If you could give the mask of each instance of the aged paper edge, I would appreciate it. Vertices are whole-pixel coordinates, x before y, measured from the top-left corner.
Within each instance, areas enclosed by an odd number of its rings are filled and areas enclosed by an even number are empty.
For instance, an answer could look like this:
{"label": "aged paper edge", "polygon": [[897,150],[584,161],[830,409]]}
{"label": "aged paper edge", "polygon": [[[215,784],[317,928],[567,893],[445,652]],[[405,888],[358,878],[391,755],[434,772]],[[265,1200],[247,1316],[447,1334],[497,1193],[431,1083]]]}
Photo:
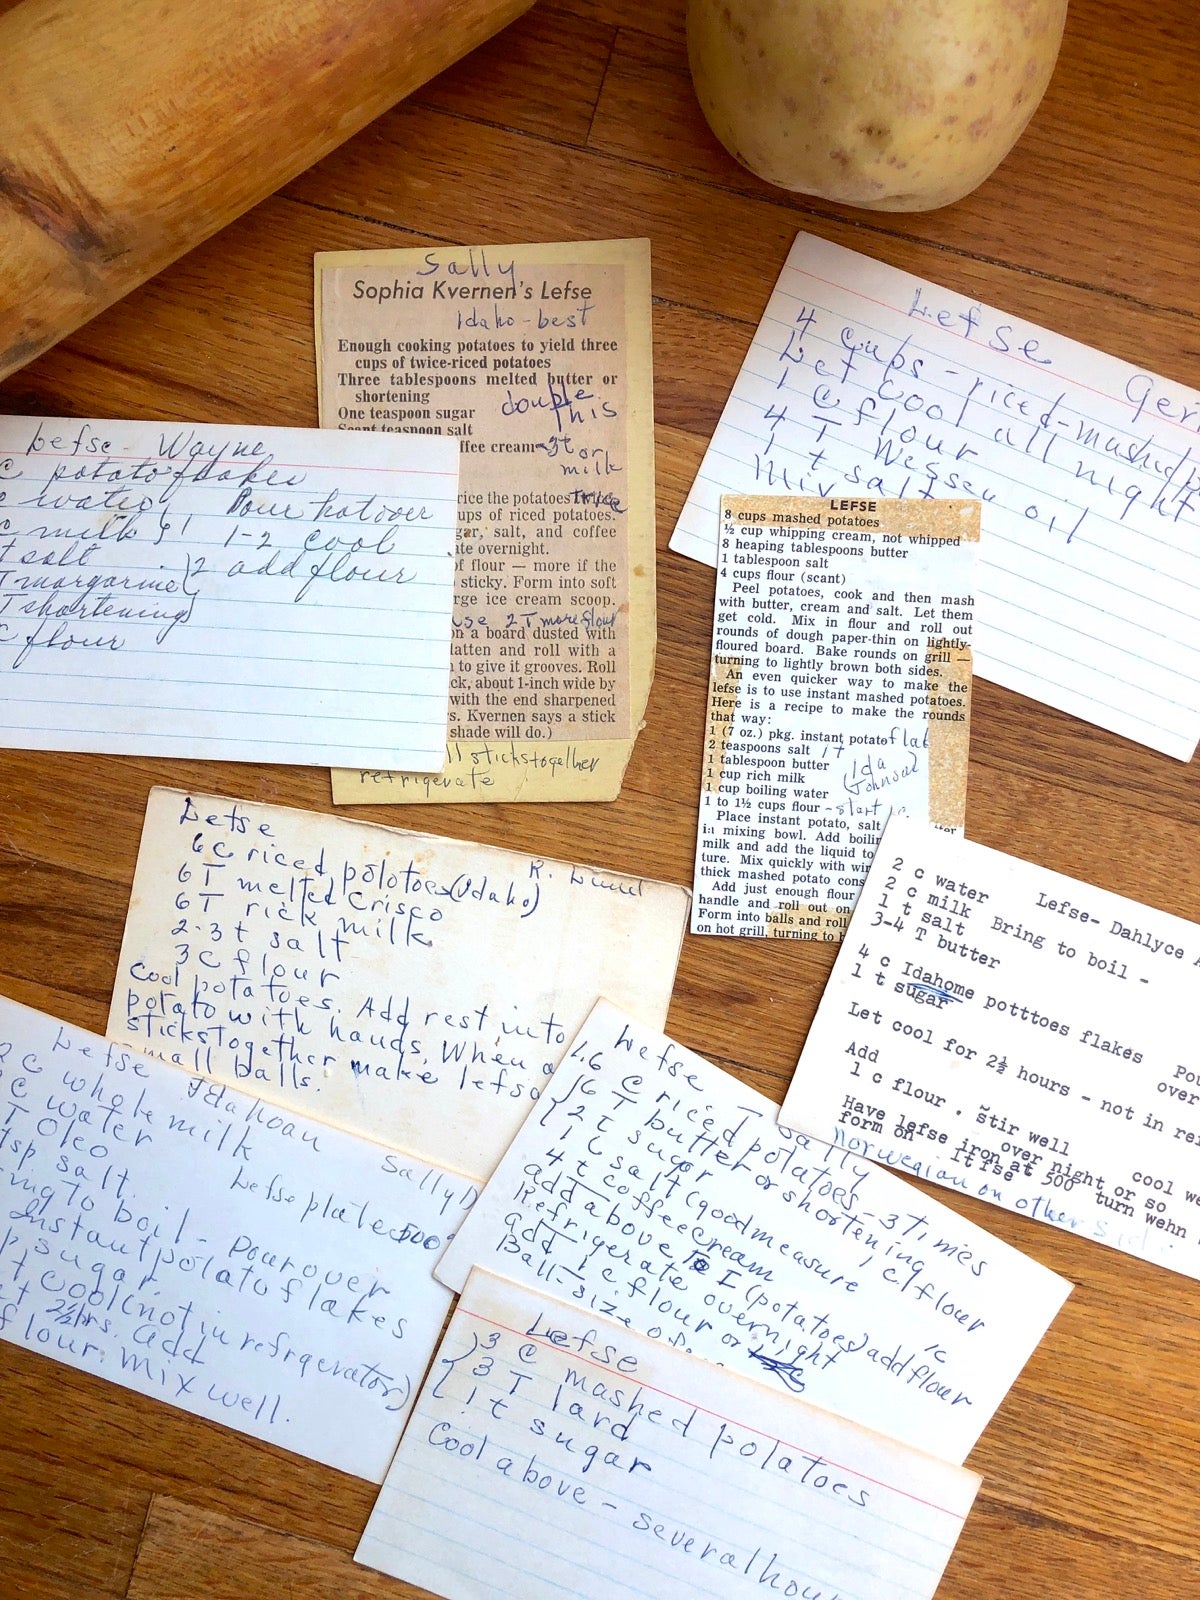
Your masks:
{"label": "aged paper edge", "polygon": [[[560,773],[557,767],[490,771],[492,783],[482,792],[470,779],[489,741],[455,740],[448,745],[446,762],[440,774],[394,773],[390,784],[381,770],[334,768],[331,772],[331,791],[334,804],[376,804],[493,802],[598,801],[616,799],[641,726],[654,674],[656,647],[656,542],[650,258],[648,239],[512,245],[523,261],[546,264],[619,264],[626,268],[626,332],[628,355],[630,518],[628,531],[629,669],[630,737],[620,740],[521,741],[531,752],[564,758],[572,747],[585,763],[596,762],[592,770]],[[318,252],[314,257],[314,307],[318,405],[323,391],[322,272],[327,268],[399,265],[420,246],[394,251]]]}
{"label": "aged paper edge", "polygon": [[[927,720],[929,731],[928,778],[928,822],[945,829],[965,827],[973,674],[972,648],[955,639],[940,637],[926,640]],[[705,793],[718,794],[723,776],[726,744],[733,724],[733,713],[717,715],[713,707],[716,695],[738,697],[743,660],[714,656],[710,670],[702,786]],[[768,915],[765,937],[841,941],[853,912],[803,903],[777,905]],[[931,503],[921,500],[890,504],[888,531],[907,536],[926,534]],[[952,677],[967,684],[962,722],[934,720],[935,701]],[[737,516],[760,510],[768,514],[779,501],[819,497],[768,495],[723,495],[722,509]],[[982,527],[978,502],[956,504],[959,542],[979,542]],[[931,656],[948,654],[949,661],[931,661]]]}

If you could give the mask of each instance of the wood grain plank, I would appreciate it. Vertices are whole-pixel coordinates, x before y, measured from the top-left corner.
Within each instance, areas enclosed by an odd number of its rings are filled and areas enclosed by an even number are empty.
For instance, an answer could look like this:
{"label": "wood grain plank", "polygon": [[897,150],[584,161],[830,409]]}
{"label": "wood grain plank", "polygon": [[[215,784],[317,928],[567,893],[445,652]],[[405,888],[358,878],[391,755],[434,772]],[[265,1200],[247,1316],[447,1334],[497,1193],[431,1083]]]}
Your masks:
{"label": "wood grain plank", "polygon": [[[47,1556],[46,1569],[94,1583],[107,1583],[114,1550],[120,1550],[125,1574],[115,1592],[122,1595],[151,1493],[167,1493],[213,1511],[246,1516],[290,1534],[327,1539],[348,1549],[356,1541],[376,1495],[374,1486],[90,1375],[80,1373],[47,1357],[6,1344],[0,1347],[0,1388],[5,1400],[5,1492],[0,1502],[13,1518],[8,1536],[22,1540],[24,1561],[37,1567],[36,1551],[47,1539],[64,1541]],[[23,1517],[30,1519],[28,1536],[20,1532]]]}
{"label": "wood grain plank", "polygon": [[1168,814],[1115,804],[1113,800],[1075,789],[1064,794],[1054,783],[1022,773],[977,765],[972,767],[968,797],[968,834],[979,841],[1174,914],[1195,919],[1200,898],[1200,868],[1193,845],[1194,831]]}
{"label": "wood grain plank", "polygon": [[350,1549],[280,1531],[242,1516],[230,1516],[161,1494],[153,1497],[127,1594],[127,1600],[280,1600],[325,1600],[336,1593],[340,1600],[394,1600],[423,1592],[354,1563]]}
{"label": "wood grain plank", "polygon": [[84,1456],[77,1456],[61,1433],[61,1421],[81,1392],[75,1376],[43,1357],[5,1347],[0,1365],[0,1392],[5,1396],[5,1425],[0,1436],[0,1567],[2,1592],[14,1600],[75,1600],[82,1596],[117,1597],[125,1593],[151,1494],[114,1472],[94,1469]]}
{"label": "wood grain plank", "polygon": [[[1058,817],[1070,816],[1075,794],[1111,800],[1128,810],[1147,812],[1179,825],[1178,843],[1186,836],[1182,830],[1200,825],[1200,791],[1196,788],[1196,763],[1175,762],[1124,739],[1086,726],[1068,716],[977,678],[973,690],[972,767],[977,782],[984,782],[984,768],[996,768],[1040,779],[1063,790]],[[968,834],[974,838],[974,816],[969,791]],[[986,795],[981,789],[977,796],[978,806],[986,805]]]}
{"label": "wood grain plank", "polygon": [[[464,211],[460,230],[437,232],[300,205],[275,197],[97,320],[57,350],[0,388],[0,410],[95,409],[99,390],[115,385],[126,415],[165,414],[220,421],[267,408],[275,420],[304,426],[315,423],[315,374],[311,332],[311,255],[320,249],[409,248],[431,243],[486,243],[496,235]],[[754,300],[714,284],[713,237],[753,229],[748,215],[717,212],[711,218],[718,232],[693,246],[665,224],[654,242],[656,401],[659,421],[706,438],[715,425],[746,351],[764,301],[764,268],[773,276],[793,235],[790,223],[781,234],[779,261],[755,261]],[[1086,320],[1089,337],[1114,353],[1162,368],[1186,358],[1197,333],[1181,316],[1133,307],[967,260],[957,286],[1070,332]],[[489,128],[461,130],[447,117],[447,137],[457,137],[457,154],[488,182],[516,161],[521,142]],[[634,193],[627,208],[604,219],[610,232],[636,232],[649,214]],[[285,359],[294,378],[282,390],[273,375],[274,364]],[[691,205],[712,210],[701,186],[692,187],[686,197]],[[675,203],[654,183],[639,198],[655,194],[661,208]],[[930,255],[920,265],[934,276],[947,262]],[[272,270],[265,282],[260,268],[264,250],[272,252]],[[863,244],[859,234],[829,230],[841,242]],[[892,241],[883,258],[902,262],[901,246]],[[376,210],[389,210],[387,195],[374,195]],[[225,375],[219,393],[213,391],[213,373]]]}
{"label": "wood grain plank", "polygon": [[1111,1535],[1085,1535],[1051,1518],[994,1503],[986,1491],[976,1502],[963,1537],[951,1558],[941,1590],[948,1600],[997,1600],[998,1596],[1021,1594],[1069,1597],[1073,1600],[1142,1600],[1151,1595],[1182,1597],[1200,1592],[1200,1567],[1194,1559],[1167,1554]]}
{"label": "wood grain plank", "polygon": [[657,37],[682,41],[684,34],[684,5],[675,0],[668,0],[658,5],[646,5],[643,0],[558,0],[562,9],[617,28],[637,30]]}
{"label": "wood grain plank", "polygon": [[[1197,1478],[1194,1442],[1177,1439],[1174,1429],[1153,1428],[1145,1414],[1105,1421],[1095,1419],[1074,1402],[1066,1406],[1025,1393],[1020,1422],[989,1436],[989,1448],[978,1453],[991,1497],[1018,1510],[1069,1527],[1101,1544],[1110,1540],[1154,1550],[1167,1555],[1194,1557],[1197,1534]],[[1079,1359],[1079,1352],[1064,1348],[1063,1360]]]}
{"label": "wood grain plank", "polygon": [[586,141],[616,34],[615,28],[555,6],[542,4],[418,91],[411,101],[473,120],[488,121],[567,144],[581,145]]}
{"label": "wood grain plank", "polygon": [[24,864],[13,871],[0,860],[0,914],[10,926],[2,957],[5,976],[32,974],[60,996],[72,995],[74,1002],[94,1016],[103,1011],[111,983],[96,956],[124,914],[128,895],[92,877],[47,866]]}

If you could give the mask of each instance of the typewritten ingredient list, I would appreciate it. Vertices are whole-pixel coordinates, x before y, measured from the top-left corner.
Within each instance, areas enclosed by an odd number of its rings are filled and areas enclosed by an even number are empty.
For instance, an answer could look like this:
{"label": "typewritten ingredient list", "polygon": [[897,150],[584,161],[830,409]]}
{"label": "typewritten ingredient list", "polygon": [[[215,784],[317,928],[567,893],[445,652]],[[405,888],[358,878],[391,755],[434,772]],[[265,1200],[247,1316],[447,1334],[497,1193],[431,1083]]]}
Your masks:
{"label": "typewritten ingredient list", "polygon": [[1192,1171],[1200,1133],[1200,1070],[1194,1049],[1194,977],[1200,962],[1200,931],[1190,922],[977,844],[933,834],[902,817],[889,822],[781,1112],[782,1121],[835,1139],[839,1146],[1192,1275],[1200,1277],[1200,1187]]}

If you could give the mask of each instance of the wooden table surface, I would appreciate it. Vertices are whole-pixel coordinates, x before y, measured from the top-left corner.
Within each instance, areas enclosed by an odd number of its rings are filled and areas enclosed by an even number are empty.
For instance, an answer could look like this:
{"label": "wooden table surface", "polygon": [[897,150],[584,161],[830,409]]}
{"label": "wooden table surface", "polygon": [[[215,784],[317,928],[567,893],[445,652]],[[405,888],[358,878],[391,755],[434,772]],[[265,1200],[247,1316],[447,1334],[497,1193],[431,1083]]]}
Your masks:
{"label": "wooden table surface", "polygon": [[[714,575],[665,543],[792,238],[801,226],[1180,380],[1200,385],[1196,194],[1200,171],[1196,0],[1073,0],[1058,70],[1030,130],[997,174],[961,204],[928,215],[871,215],[774,191],[736,166],[710,137],[691,94],[683,46],[683,0],[544,0],[527,16],[262,206],[0,387],[0,412],[316,425],[310,260],[315,250],[649,236],[653,252],[660,562],[658,671],[646,721],[620,801],[606,805],[354,808],[355,815],[690,883]],[[1200,1593],[1200,1287],[1191,1281],[955,1194],[937,1196],[1078,1285],[969,1460],[985,1481],[938,1595],[951,1600],[1176,1600]],[[0,1357],[0,1595],[51,1600],[398,1596],[417,1592],[351,1565],[351,1552],[372,1504],[372,1487],[4,1344]],[[331,811],[329,774],[319,769],[0,752],[0,991],[97,1031],[104,1028],[146,793],[161,783]],[[1200,919],[1196,770],[977,680],[970,766],[968,836],[1192,919]],[[675,1038],[781,1099],[834,956],[829,945],[687,938],[667,1027]]]}

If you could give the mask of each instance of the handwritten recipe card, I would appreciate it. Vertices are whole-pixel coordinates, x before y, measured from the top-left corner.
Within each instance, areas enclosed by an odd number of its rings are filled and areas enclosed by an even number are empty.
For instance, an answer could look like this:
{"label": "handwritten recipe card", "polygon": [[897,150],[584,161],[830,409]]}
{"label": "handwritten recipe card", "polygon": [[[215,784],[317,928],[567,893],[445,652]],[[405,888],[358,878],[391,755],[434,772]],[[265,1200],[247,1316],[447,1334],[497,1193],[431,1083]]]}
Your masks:
{"label": "handwritten recipe card", "polygon": [[370,769],[334,773],[334,801],[590,800],[615,798],[648,695],[653,668],[655,552],[649,243],[643,239],[318,254],[315,263],[320,419],[326,429],[438,433],[459,439],[462,451],[449,744],[440,780]]}
{"label": "handwritten recipe card", "polygon": [[483,1266],[669,1342],[948,1460],[962,1463],[1070,1289],[1063,1280],[866,1160],[778,1126],[776,1105],[697,1056],[603,1002],[596,1007],[436,1270],[446,1285],[461,1292],[472,1266]]}
{"label": "handwritten recipe card", "polygon": [[112,1037],[353,1131],[386,1140],[481,1180],[488,1175],[597,997],[610,993],[651,1024],[665,1019],[687,915],[688,895],[682,888],[493,848],[278,807],[156,788],[150,796],[108,1026]]}
{"label": "handwritten recipe card", "polygon": [[559,1600],[567,1594],[593,1600],[646,1600],[647,1596],[807,1595],[812,1600],[880,1600],[885,1594],[931,1600],[979,1486],[979,1478],[641,1336],[613,1322],[478,1271],[467,1285],[356,1553],[357,1560],[454,1600]]}
{"label": "handwritten recipe card", "polygon": [[996,1203],[1191,1276],[1200,1278],[1200,1077],[1195,1016],[1200,930],[1195,924],[974,843],[946,838],[901,817],[889,822],[780,1114],[786,1124],[835,1140],[837,1147]]}
{"label": "handwritten recipe card", "polygon": [[820,500],[783,496],[723,498],[692,923],[695,934],[837,939],[845,928],[889,811],[911,813],[949,830],[962,829],[966,806],[974,574],[979,535],[979,505],[969,501],[909,502],[854,498]]}
{"label": "handwritten recipe card", "polygon": [[671,548],[715,565],[721,495],[775,492],[822,496],[969,497],[981,499],[983,531],[975,667],[982,676],[1182,760],[1190,759],[1200,735],[1200,397],[1186,389],[1066,338],[819,238],[800,234],[792,248],[671,540]]}
{"label": "handwritten recipe card", "polygon": [[451,1297],[431,1277],[431,1264],[474,1198],[472,1185],[437,1169],[127,1050],[6,999],[0,999],[0,1185],[5,1198],[0,1229],[0,1335],[25,1348],[365,1479],[381,1481],[438,1335]]}
{"label": "handwritten recipe card", "polygon": [[9,747],[295,763],[400,762],[428,771],[440,767],[446,727],[457,480],[457,443],[440,439],[365,440],[313,430],[0,417],[0,665],[9,686],[0,703],[0,741]]}

